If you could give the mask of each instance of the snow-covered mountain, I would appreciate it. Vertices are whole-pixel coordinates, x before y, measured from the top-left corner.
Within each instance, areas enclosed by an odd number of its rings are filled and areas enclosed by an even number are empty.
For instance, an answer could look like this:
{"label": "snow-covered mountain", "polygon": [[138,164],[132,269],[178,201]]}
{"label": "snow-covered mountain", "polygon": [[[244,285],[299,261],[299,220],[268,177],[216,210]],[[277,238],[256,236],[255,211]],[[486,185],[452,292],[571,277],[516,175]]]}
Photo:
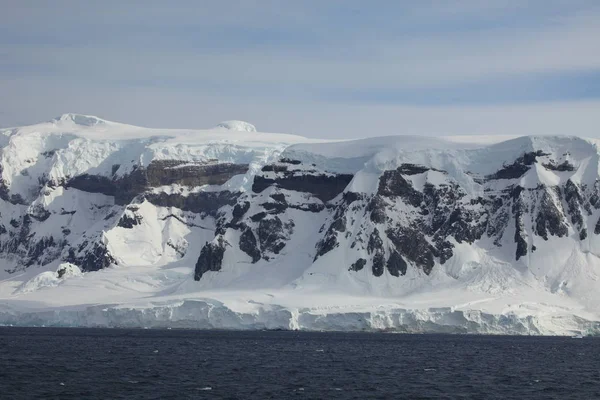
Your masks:
{"label": "snow-covered mountain", "polygon": [[563,334],[600,331],[600,156],[597,140],[574,137],[432,137],[390,136],[390,131],[368,139],[339,141],[314,140],[292,135],[261,133],[244,121],[226,121],[209,130],[170,130],[141,128],[82,115],[66,114],[43,124],[0,130],[0,324],[110,326],[344,330],[387,329],[412,332],[464,332],[530,334]]}

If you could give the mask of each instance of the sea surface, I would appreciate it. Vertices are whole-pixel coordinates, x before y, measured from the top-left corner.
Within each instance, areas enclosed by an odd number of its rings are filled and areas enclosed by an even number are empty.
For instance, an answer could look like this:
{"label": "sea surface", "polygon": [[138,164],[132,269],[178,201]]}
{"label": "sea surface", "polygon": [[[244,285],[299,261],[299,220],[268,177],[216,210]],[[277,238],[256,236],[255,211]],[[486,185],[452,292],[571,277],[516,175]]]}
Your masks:
{"label": "sea surface", "polygon": [[7,399],[416,399],[600,399],[600,339],[588,338],[428,335],[411,335],[376,333],[244,332],[219,331],[44,328],[6,328],[0,328],[0,398]]}

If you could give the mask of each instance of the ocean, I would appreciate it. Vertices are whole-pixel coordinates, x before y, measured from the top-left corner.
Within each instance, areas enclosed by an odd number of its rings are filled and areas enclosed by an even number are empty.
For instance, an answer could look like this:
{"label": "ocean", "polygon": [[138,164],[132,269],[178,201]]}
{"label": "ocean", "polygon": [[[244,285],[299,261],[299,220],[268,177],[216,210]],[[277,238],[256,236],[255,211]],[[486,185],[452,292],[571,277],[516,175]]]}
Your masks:
{"label": "ocean", "polygon": [[72,328],[22,328],[2,327],[0,331],[0,398],[7,399],[484,399],[600,399],[600,339],[596,338],[434,335],[412,335],[385,333],[324,333],[314,332],[151,330]]}

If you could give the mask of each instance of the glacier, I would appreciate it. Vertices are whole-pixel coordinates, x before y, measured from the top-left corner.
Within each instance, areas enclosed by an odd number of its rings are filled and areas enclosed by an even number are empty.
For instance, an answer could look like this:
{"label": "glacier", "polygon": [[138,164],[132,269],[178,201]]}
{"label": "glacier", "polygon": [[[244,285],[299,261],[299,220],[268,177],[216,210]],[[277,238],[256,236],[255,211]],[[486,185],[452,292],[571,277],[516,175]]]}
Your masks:
{"label": "glacier", "polygon": [[499,136],[421,137],[400,135],[396,132],[369,132],[370,139],[320,140],[287,134],[261,132],[245,121],[225,121],[208,130],[143,128],[78,114],[66,114],[43,123],[0,130],[0,324],[20,326],[67,326],[223,329],[277,329],[550,335],[597,334],[600,330],[600,157],[597,140],[572,136]]}

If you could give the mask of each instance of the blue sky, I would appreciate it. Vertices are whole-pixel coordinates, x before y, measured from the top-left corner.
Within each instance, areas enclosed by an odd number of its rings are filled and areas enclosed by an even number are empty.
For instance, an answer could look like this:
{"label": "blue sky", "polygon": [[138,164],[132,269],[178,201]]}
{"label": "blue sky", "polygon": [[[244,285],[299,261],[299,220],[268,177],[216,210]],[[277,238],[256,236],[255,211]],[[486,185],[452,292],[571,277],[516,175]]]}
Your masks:
{"label": "blue sky", "polygon": [[376,1],[334,0],[278,1],[274,0],[158,1],[0,0],[0,126],[22,125],[46,120],[66,112],[90,114],[113,120],[151,127],[201,128],[214,126],[223,119],[243,119],[255,124],[260,130],[324,137],[361,137],[385,134],[575,134],[600,137],[600,13],[600,2],[593,0],[464,0]]}

